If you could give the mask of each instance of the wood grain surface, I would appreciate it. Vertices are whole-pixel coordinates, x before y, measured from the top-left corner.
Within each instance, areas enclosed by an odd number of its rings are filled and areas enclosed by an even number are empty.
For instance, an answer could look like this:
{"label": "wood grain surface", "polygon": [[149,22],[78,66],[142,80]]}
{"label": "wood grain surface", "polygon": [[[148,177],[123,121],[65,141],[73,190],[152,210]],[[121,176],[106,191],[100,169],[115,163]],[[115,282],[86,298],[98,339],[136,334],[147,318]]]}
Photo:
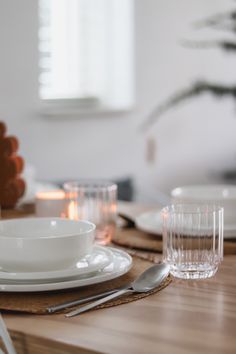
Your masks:
{"label": "wood grain surface", "polygon": [[67,319],[62,315],[48,315],[41,316],[4,313],[4,318],[20,353],[32,354],[55,353],[63,354],[67,353],[99,353],[122,354],[126,353],[133,354],[199,354],[236,354],[236,255],[227,255],[215,276],[207,280],[191,281],[174,279],[171,284],[160,292],[141,300],[116,307],[86,313],[74,318]]}
{"label": "wood grain surface", "polygon": [[[224,260],[217,274],[212,279],[197,281],[187,281],[174,279],[172,283],[160,292],[144,299],[124,305],[83,314],[74,318],[68,319],[61,315],[40,316],[12,314],[5,314],[4,318],[9,329],[22,335],[22,345],[27,349],[26,353],[40,354],[45,352],[45,343],[55,348],[59,346],[61,353],[83,353],[83,350],[107,353],[167,353],[184,354],[194,353],[235,354],[236,350],[236,256],[228,255]],[[33,345],[34,351],[30,350]]]}

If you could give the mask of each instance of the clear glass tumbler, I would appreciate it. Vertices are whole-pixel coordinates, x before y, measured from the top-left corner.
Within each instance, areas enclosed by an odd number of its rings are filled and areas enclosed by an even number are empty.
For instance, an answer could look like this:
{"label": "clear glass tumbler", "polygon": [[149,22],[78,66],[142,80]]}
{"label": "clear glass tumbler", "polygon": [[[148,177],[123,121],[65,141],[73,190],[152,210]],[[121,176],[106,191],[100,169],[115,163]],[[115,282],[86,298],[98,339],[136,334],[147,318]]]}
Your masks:
{"label": "clear glass tumbler", "polygon": [[97,243],[104,245],[108,244],[110,242],[115,231],[117,210],[117,185],[111,182],[102,180],[90,179],[92,180],[82,180],[67,182],[64,185],[67,201],[67,209],[66,216],[71,219],[78,220],[87,220],[96,224],[96,230],[95,239]]}
{"label": "clear glass tumbler", "polygon": [[224,211],[222,207],[209,205],[179,204],[166,207],[162,210],[163,230],[163,251],[164,259],[170,266],[172,275],[179,278],[190,279],[198,279],[212,277],[216,272],[219,265],[223,258],[223,238],[224,216]]}

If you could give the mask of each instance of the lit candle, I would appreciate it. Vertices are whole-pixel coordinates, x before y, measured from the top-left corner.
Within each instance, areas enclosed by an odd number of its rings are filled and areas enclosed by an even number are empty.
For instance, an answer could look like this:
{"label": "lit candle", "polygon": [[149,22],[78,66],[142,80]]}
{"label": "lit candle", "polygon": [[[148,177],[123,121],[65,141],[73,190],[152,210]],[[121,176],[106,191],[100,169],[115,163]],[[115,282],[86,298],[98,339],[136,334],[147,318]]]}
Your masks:
{"label": "lit candle", "polygon": [[78,204],[77,202],[72,200],[68,204],[68,206],[66,210],[67,211],[66,214],[67,217],[72,220],[77,220],[79,219],[78,214]]}
{"label": "lit candle", "polygon": [[52,191],[40,192],[36,194],[36,216],[41,217],[65,217],[67,201],[65,192],[62,190],[54,190]]}

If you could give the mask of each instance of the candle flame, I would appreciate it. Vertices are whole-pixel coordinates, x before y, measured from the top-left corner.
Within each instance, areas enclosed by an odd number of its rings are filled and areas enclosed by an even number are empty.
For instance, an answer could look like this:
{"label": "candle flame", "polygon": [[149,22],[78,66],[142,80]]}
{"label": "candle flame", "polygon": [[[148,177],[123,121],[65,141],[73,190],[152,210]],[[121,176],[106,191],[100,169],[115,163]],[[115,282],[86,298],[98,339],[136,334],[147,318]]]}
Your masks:
{"label": "candle flame", "polygon": [[69,205],[68,206],[67,215],[68,213],[68,218],[71,220],[78,220],[78,203],[74,201],[70,201]]}
{"label": "candle flame", "polygon": [[50,191],[40,192],[36,194],[36,198],[40,199],[49,200],[61,200],[65,199],[65,192],[62,190],[54,190]]}

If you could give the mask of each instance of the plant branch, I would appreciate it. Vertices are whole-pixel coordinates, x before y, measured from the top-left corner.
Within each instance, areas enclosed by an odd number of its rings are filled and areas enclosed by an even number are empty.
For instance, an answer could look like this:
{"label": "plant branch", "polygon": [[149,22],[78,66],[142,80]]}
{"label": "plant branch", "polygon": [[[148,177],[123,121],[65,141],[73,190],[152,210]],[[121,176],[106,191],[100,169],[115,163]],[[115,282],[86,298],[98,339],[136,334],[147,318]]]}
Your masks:
{"label": "plant branch", "polygon": [[229,96],[236,98],[236,86],[223,86],[219,84],[214,84],[202,81],[199,81],[189,87],[182,90],[178,93],[173,94],[172,96],[161,104],[155,107],[152,111],[146,118],[144,122],[141,126],[141,130],[146,130],[155,123],[156,123],[160,116],[179,104],[188,99],[206,93],[210,93],[213,95],[218,97]]}
{"label": "plant branch", "polygon": [[186,47],[188,47],[196,49],[204,49],[209,48],[220,47],[221,49],[229,52],[236,51],[236,42],[226,41],[198,41],[186,40],[182,40],[181,43]]}
{"label": "plant branch", "polygon": [[236,10],[232,10],[232,11],[225,13],[216,14],[210,17],[203,20],[197,21],[195,22],[194,26],[196,29],[200,29],[204,27],[215,27],[225,29],[224,27],[226,27],[226,29],[230,29],[235,32],[236,30]]}

